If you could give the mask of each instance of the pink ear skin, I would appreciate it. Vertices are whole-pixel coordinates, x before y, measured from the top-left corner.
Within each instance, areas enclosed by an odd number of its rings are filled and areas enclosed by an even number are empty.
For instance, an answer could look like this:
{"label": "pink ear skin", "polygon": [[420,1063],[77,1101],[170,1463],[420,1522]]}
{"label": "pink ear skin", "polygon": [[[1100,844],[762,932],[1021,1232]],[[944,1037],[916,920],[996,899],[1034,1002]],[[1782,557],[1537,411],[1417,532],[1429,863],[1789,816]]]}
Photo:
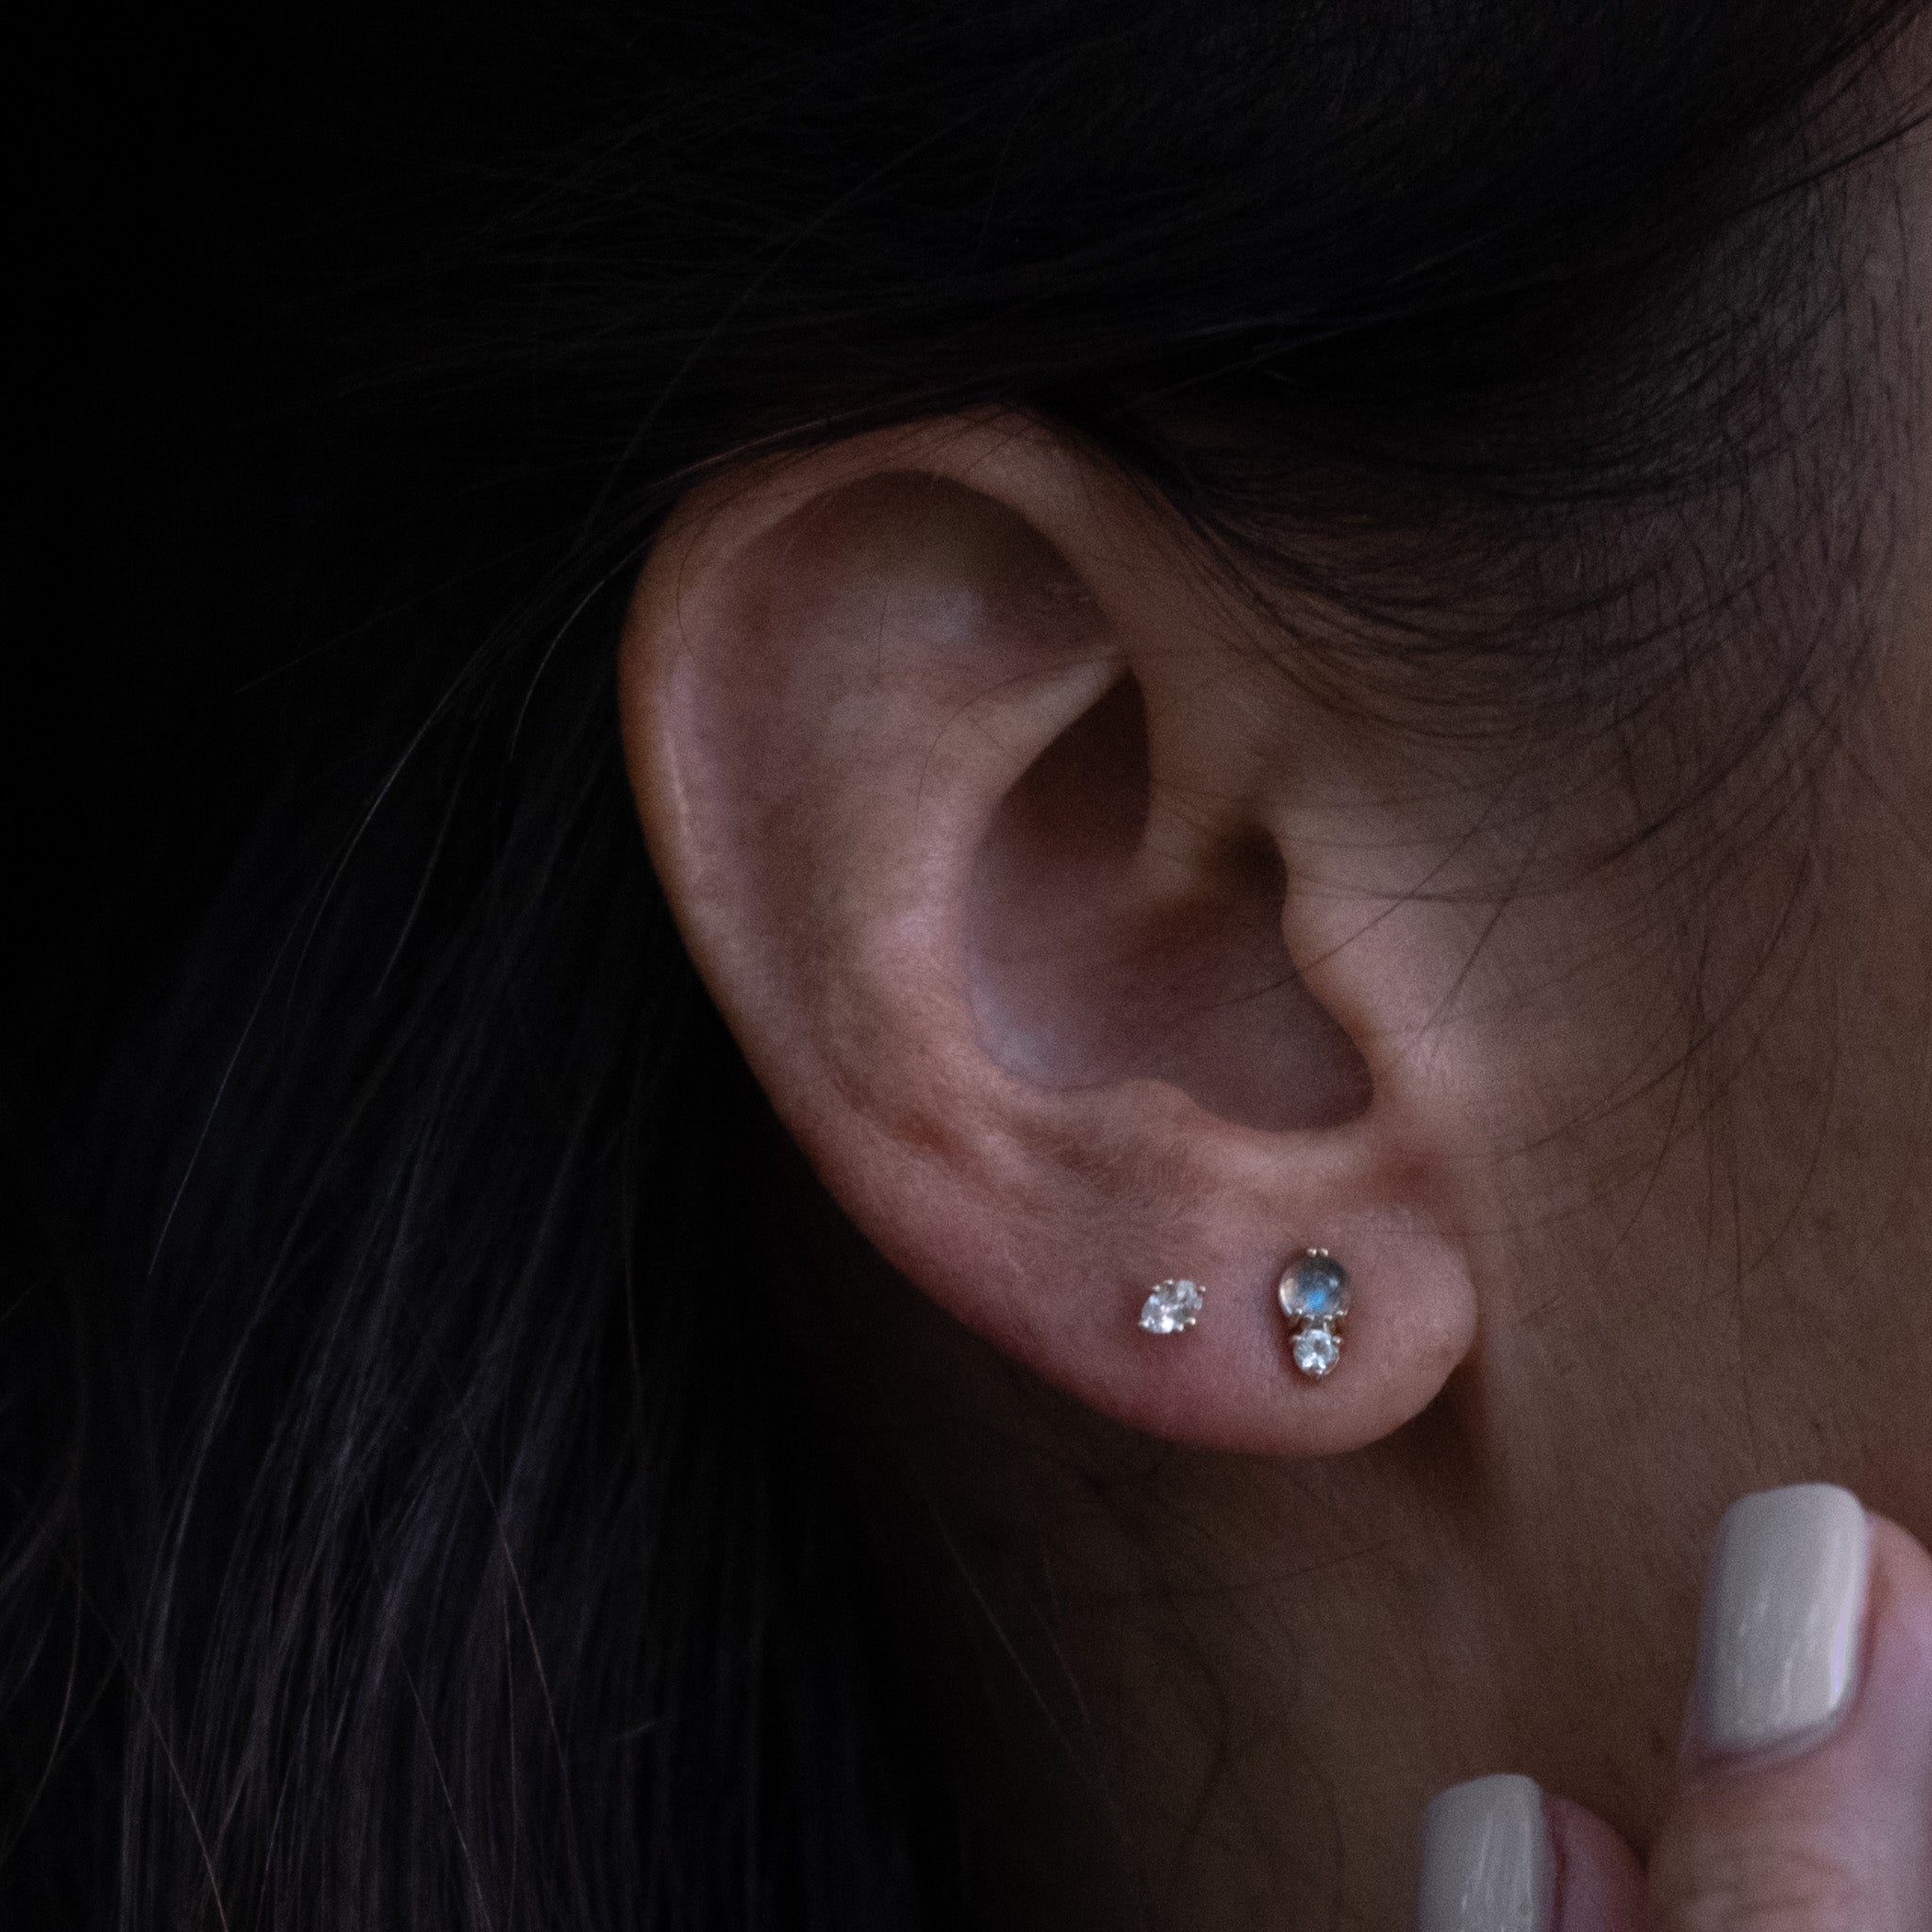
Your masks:
{"label": "pink ear skin", "polygon": [[[1399,1427],[1432,1400],[1472,1343],[1475,1301],[1441,1176],[1450,1166],[1410,1056],[1383,1052],[1418,1011],[1420,977],[1404,951],[1419,928],[1364,898],[1298,889],[1296,828],[1322,796],[1326,839],[1343,749],[1142,499],[1038,429],[978,420],[882,434],[724,479],[685,505],[648,559],[627,623],[620,675],[627,753],[645,836],[695,961],[777,1110],[840,1206],[909,1284],[1049,1381],[1136,1428],[1217,1448],[1317,1455],[1361,1446]],[[1340,1366],[1321,1382],[1296,1373],[1274,1287],[1284,1265],[1315,1245],[1343,1258],[1354,1288]],[[1150,1287],[1178,1274],[1205,1285],[1201,1318],[1185,1333],[1148,1335],[1137,1320]]]}

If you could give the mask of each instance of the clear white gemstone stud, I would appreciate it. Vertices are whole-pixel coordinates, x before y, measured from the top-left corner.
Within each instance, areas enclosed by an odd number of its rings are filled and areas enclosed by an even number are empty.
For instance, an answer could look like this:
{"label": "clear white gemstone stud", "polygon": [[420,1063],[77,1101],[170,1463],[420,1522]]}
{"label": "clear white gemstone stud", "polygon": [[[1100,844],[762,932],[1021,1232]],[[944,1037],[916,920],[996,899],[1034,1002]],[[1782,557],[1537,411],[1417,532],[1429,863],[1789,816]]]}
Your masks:
{"label": "clear white gemstone stud", "polygon": [[1339,1364],[1341,1348],[1341,1328],[1349,1309],[1348,1273],[1328,1250],[1310,1249],[1285,1269],[1277,1287],[1277,1298],[1283,1313],[1294,1326],[1291,1356],[1298,1372],[1317,1380],[1325,1376]]}
{"label": "clear white gemstone stud", "polygon": [[1203,1291],[1200,1285],[1186,1279],[1169,1279],[1157,1284],[1148,1294],[1139,1316],[1139,1327],[1151,1334],[1165,1335],[1180,1333],[1192,1327],[1198,1319],[1203,1306]]}
{"label": "clear white gemstone stud", "polygon": [[1340,1358],[1341,1341],[1334,1329],[1318,1324],[1302,1329],[1292,1338],[1291,1352],[1295,1367],[1303,1374],[1317,1379],[1324,1377],[1335,1367]]}

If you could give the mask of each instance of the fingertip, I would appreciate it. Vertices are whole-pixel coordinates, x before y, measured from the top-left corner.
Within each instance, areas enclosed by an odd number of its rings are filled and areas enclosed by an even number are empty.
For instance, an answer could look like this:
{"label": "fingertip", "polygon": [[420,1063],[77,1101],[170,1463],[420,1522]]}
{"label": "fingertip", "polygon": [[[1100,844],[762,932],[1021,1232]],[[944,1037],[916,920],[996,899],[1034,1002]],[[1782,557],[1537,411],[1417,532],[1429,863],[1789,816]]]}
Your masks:
{"label": "fingertip", "polygon": [[[1932,1557],[1898,1524],[1857,1508],[1844,1492],[1812,1488],[1747,1498],[1725,1523],[1745,1524],[1717,1554],[1697,1694],[1755,1721],[1725,1729],[1693,1700],[1693,1742],[1677,1800],[1651,1849],[1647,1885],[1652,1923],[1674,1925],[1764,1923],[1898,1927],[1932,1924]],[[1861,1557],[1856,1578],[1848,1568],[1854,1546]]]}
{"label": "fingertip", "polygon": [[1871,1538],[1871,1618],[1874,1625],[1881,1616],[1895,1617],[1912,1624],[1932,1624],[1932,1556],[1916,1537],[1893,1520],[1868,1510]]}
{"label": "fingertip", "polygon": [[1547,1795],[1526,1775],[1498,1774],[1471,1780],[1437,1794],[1424,1815],[1419,1919],[1420,1932],[1636,1932],[1641,1922],[1643,1878],[1638,1861],[1614,1830],[1577,1803]]}
{"label": "fingertip", "polygon": [[1505,1774],[1473,1779],[1437,1793],[1424,1813],[1418,1920],[1420,1932],[1488,1932],[1500,1926],[1510,1932],[1556,1932],[1554,1852],[1540,1787],[1529,1777]]}
{"label": "fingertip", "polygon": [[1911,1757],[1913,1769],[1923,1777],[1932,1777],[1923,1742],[1932,1736],[1932,1556],[1917,1539],[1892,1520],[1872,1513],[1870,1581],[1857,1702],[1863,1718],[1889,1716],[1904,1722],[1863,1724],[1876,1739],[1890,1737]]}
{"label": "fingertip", "polygon": [[1635,1932],[1643,1920],[1644,1880],[1641,1864],[1622,1838],[1604,1821],[1573,1800],[1545,1795],[1544,1807],[1555,1860],[1555,1932]]}
{"label": "fingertip", "polygon": [[1807,1483],[1755,1492],[1733,1503],[1720,1524],[1707,1577],[1686,1742],[1692,1759],[1723,1761],[1809,1747],[1838,1726],[1855,1695],[1872,1566],[1870,1520],[1856,1496],[1835,1484]]}

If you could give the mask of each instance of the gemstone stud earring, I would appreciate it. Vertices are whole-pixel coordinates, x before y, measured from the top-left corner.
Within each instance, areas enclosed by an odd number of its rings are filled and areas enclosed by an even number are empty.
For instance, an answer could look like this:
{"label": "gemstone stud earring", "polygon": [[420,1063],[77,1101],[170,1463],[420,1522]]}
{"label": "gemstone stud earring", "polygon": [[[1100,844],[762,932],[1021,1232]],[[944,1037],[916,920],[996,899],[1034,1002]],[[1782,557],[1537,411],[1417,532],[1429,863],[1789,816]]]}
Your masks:
{"label": "gemstone stud earring", "polygon": [[1157,1284],[1147,1295],[1139,1316],[1139,1327],[1151,1334],[1167,1335],[1180,1333],[1193,1326],[1201,1314],[1204,1293],[1201,1286],[1189,1279],[1169,1279]]}
{"label": "gemstone stud earring", "polygon": [[1341,1329],[1349,1308],[1348,1273],[1329,1251],[1310,1248],[1283,1272],[1276,1291],[1280,1308],[1294,1327],[1291,1352],[1296,1369],[1312,1379],[1324,1378],[1339,1363],[1342,1341]]}

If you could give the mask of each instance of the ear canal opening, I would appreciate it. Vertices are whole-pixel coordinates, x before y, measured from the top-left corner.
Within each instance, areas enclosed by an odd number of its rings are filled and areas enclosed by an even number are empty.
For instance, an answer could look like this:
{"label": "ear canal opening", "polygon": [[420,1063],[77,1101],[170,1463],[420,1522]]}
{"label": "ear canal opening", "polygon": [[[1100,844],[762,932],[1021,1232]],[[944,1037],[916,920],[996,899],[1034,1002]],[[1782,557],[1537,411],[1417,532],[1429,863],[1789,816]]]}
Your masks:
{"label": "ear canal opening", "polygon": [[978,857],[967,941],[968,976],[980,1041],[1004,1070],[1051,1089],[1091,1088],[1143,1077],[1174,1085],[1207,1111],[1237,1124],[1271,1131],[1335,1126],[1367,1109],[1372,1083],[1361,1053],[1296,974],[1281,935],[1286,879],[1277,853],[1264,837],[1219,851],[1211,864],[1176,860],[1149,845],[1151,782],[1145,708],[1139,684],[1126,675],[1046,749],[1002,803]]}

